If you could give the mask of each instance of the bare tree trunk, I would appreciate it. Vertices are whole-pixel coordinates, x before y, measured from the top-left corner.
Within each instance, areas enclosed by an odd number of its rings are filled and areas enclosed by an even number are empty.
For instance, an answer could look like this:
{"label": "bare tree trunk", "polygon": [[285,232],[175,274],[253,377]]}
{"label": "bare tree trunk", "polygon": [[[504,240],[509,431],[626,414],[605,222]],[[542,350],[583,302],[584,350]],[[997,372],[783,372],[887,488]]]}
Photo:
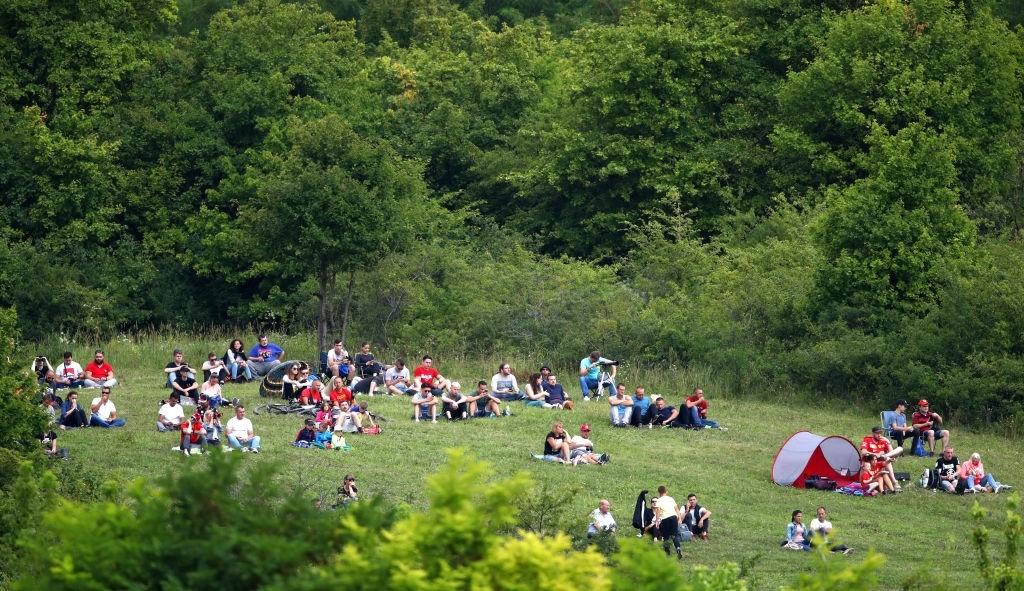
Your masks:
{"label": "bare tree trunk", "polygon": [[350,308],[354,290],[355,272],[354,270],[350,270],[348,289],[343,314],[342,334],[341,336],[342,340],[346,340],[348,324],[349,320]]}
{"label": "bare tree trunk", "polygon": [[326,331],[326,314],[328,274],[328,265],[326,260],[321,260],[320,264],[319,283],[319,291],[318,296],[319,300],[318,321],[318,356],[320,351],[325,351]]}

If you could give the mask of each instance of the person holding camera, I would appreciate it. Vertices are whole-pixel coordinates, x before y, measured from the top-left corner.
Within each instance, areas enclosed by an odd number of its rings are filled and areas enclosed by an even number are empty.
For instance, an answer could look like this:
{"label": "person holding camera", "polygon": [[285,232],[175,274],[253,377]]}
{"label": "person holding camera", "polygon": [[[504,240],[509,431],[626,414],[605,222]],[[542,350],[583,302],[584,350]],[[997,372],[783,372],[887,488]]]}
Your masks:
{"label": "person holding camera", "polygon": [[36,378],[39,385],[47,384],[47,387],[52,387],[51,385],[55,378],[55,372],[49,361],[45,356],[40,355],[36,356],[31,369]]}
{"label": "person holding camera", "polygon": [[593,350],[588,357],[581,360],[579,373],[581,389],[584,397],[584,401],[590,401],[589,393],[591,389],[598,389],[601,384],[601,372],[606,367],[610,367],[610,382],[608,385],[613,393],[616,388],[614,380],[618,362],[606,359],[600,356],[599,350]]}

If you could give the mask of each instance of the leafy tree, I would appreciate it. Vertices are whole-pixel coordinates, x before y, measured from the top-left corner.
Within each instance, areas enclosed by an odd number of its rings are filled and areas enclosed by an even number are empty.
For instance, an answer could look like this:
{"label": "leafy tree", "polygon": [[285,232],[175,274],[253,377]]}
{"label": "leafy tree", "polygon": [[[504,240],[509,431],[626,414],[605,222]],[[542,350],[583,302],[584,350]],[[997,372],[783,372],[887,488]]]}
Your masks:
{"label": "leafy tree", "polygon": [[725,16],[661,2],[647,3],[615,27],[597,27],[581,30],[565,46],[565,56],[560,65],[564,81],[555,111],[540,116],[540,125],[529,133],[538,140],[521,144],[523,169],[511,176],[520,194],[496,213],[539,242],[543,251],[607,261],[623,253],[622,236],[627,222],[645,218],[669,202],[682,211],[700,212],[694,217],[701,232],[714,232],[719,216],[758,206],[759,181],[755,178],[762,159],[757,121],[748,105],[749,92],[760,76],[757,66],[746,57],[747,45],[736,22]]}
{"label": "leafy tree", "polygon": [[882,328],[889,310],[904,315],[922,316],[934,301],[942,277],[943,261],[955,261],[966,255],[974,241],[974,228],[958,205],[952,152],[946,138],[916,125],[910,125],[891,135],[878,126],[867,140],[873,149],[863,161],[871,172],[867,178],[855,182],[846,189],[829,193],[827,210],[817,235],[825,264],[819,273],[817,284],[826,302],[865,310],[865,325],[872,330]]}
{"label": "leafy tree", "polygon": [[17,315],[13,309],[0,309],[0,415],[4,418],[0,423],[0,448],[23,451],[38,449],[39,445],[37,436],[44,432],[48,421],[45,414],[37,404],[36,386],[33,375],[26,375],[26,370],[30,365],[30,361],[17,347],[18,332],[16,327]]}

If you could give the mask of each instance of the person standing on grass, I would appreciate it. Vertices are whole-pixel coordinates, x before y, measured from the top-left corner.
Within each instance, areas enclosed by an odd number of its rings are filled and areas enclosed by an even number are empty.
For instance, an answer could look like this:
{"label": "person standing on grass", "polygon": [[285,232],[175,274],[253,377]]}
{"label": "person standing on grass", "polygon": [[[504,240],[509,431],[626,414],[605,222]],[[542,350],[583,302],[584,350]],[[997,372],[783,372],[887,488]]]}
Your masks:
{"label": "person standing on grass", "polygon": [[244,406],[240,404],[235,407],[235,416],[228,421],[226,427],[226,432],[230,449],[240,449],[244,452],[250,451],[254,453],[259,453],[260,437],[255,435],[251,421],[245,416],[246,410]]}
{"label": "person standing on grass", "polygon": [[106,428],[116,428],[123,427],[126,422],[124,418],[118,418],[116,408],[114,404],[110,399],[111,388],[105,386],[101,390],[101,395],[91,401],[91,408],[90,425]]}
{"label": "person standing on grass", "polygon": [[654,500],[654,512],[658,522],[659,536],[662,540],[663,546],[666,556],[670,556],[669,544],[670,540],[675,547],[677,558],[682,560],[681,547],[679,535],[679,508],[675,500],[667,494],[667,486],[661,485],[658,489],[659,496]]}
{"label": "person standing on grass", "polygon": [[827,513],[824,507],[822,506],[817,508],[817,516],[809,525],[809,536],[819,536],[822,544],[833,553],[851,554],[854,550],[844,545],[829,545],[828,538],[831,534],[833,530],[833,525],[827,518]]}

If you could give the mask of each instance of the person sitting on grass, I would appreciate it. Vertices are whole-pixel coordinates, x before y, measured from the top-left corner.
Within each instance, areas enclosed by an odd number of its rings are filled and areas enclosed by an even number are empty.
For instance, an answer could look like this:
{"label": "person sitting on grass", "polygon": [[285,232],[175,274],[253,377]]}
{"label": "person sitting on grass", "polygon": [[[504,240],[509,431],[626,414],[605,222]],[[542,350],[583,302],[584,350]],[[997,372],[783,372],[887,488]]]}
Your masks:
{"label": "person sitting on grass", "polygon": [[114,386],[118,383],[114,375],[114,371],[111,365],[105,359],[105,352],[101,349],[97,349],[94,354],[94,360],[85,366],[83,378],[85,388],[93,388],[104,387],[109,388]]}
{"label": "person sitting on grass", "polygon": [[544,452],[542,458],[543,459],[560,463],[569,463],[571,449],[568,443],[568,436],[565,430],[562,422],[555,422],[551,430],[547,435],[544,442]]}
{"label": "person sitting on grass", "polygon": [[478,388],[475,394],[466,396],[468,404],[469,417],[497,417],[500,413],[500,400],[491,393],[486,381],[478,381]]}
{"label": "person sitting on grass", "polygon": [[704,541],[708,541],[709,520],[711,513],[708,509],[699,505],[697,497],[694,493],[690,493],[687,498],[687,504],[681,512],[682,518],[682,523],[691,533],[694,539],[700,539]]}
{"label": "person sitting on grass", "polygon": [[350,415],[356,427],[356,431],[362,433],[365,426],[366,427],[375,427],[376,425],[372,414],[368,410],[368,402],[364,400],[352,408]]}
{"label": "person sitting on grass", "polygon": [[[167,380],[166,387],[173,388],[173,384],[179,373],[183,369],[187,369],[191,374],[191,370],[188,364],[183,360],[183,352],[180,348],[173,351],[172,359],[165,367],[165,372],[167,376]],[[191,375],[194,379],[194,374]]]}
{"label": "person sitting on grass", "polygon": [[980,454],[974,452],[968,461],[961,465],[960,470],[960,476],[964,481],[964,490],[968,492],[990,492],[997,493],[1001,490],[1013,489],[1008,485],[1004,485],[996,481],[991,473],[987,473],[981,461]]}
{"label": "person sitting on grass", "polygon": [[248,359],[243,343],[238,339],[233,339],[224,357],[233,382],[245,381],[246,382],[252,381],[253,375],[251,370],[247,363]]}
{"label": "person sitting on grass", "polygon": [[181,402],[194,401],[198,399],[199,387],[190,369],[186,366],[177,372],[177,376],[172,383],[172,388]]}
{"label": "person sitting on grass", "polygon": [[419,422],[422,417],[425,421],[428,417],[433,423],[437,423],[436,417],[437,407],[437,399],[432,392],[430,384],[423,383],[417,394],[413,396],[411,403],[414,409],[414,418],[415,422]]}
{"label": "person sitting on grass", "polygon": [[198,407],[197,410],[186,420],[181,424],[181,431],[180,450],[187,456],[191,456],[193,449],[197,449],[197,453],[206,453],[207,440],[205,428],[203,424],[203,413]]}
{"label": "person sitting on grass", "polygon": [[217,357],[216,352],[208,352],[207,359],[201,367],[204,377],[204,382],[208,381],[211,376],[216,375],[220,383],[226,382],[230,376],[226,365],[223,360]]}
{"label": "person sitting on grass", "polygon": [[541,373],[535,373],[530,376],[524,389],[525,399],[525,405],[529,406],[545,408],[552,408],[551,404],[547,403],[547,394],[543,389],[541,385]]}
{"label": "person sitting on grass", "polygon": [[101,390],[101,395],[91,401],[91,408],[90,425],[106,428],[116,428],[123,427],[126,423],[125,419],[118,418],[116,408],[114,404],[110,399],[111,389],[105,385]]}
{"label": "person sitting on grass", "polygon": [[254,453],[259,453],[260,437],[255,435],[251,421],[245,416],[246,410],[244,406],[240,404],[235,407],[235,416],[229,420],[226,426],[226,432],[230,449],[240,449],[244,452],[250,451]]}
{"label": "person sitting on grass", "polygon": [[160,408],[158,412],[157,426],[158,432],[165,432],[180,429],[181,424],[185,419],[184,411],[179,403],[179,398],[177,394],[172,394]]}
{"label": "person sitting on grass", "polygon": [[314,444],[317,447],[323,449],[327,449],[331,447],[332,443],[332,434],[329,423],[323,422],[317,426],[316,438]]}
{"label": "person sitting on grass", "polygon": [[327,395],[330,402],[332,403],[345,401],[351,403],[353,399],[353,395],[350,389],[345,386],[343,378],[339,377],[334,377],[331,381],[331,388]]}
{"label": "person sitting on grass", "polygon": [[403,395],[407,394],[411,395],[415,393],[415,389],[411,388],[411,380],[409,371],[405,364],[404,358],[398,358],[393,366],[385,371],[385,384],[388,395]]}
{"label": "person sitting on grass", "polygon": [[820,537],[821,543],[833,553],[850,554],[855,550],[844,545],[829,545],[828,538],[833,533],[833,524],[827,520],[827,513],[824,507],[817,507],[817,517],[808,525],[810,535]]}
{"label": "person sitting on grass", "polygon": [[610,419],[614,427],[624,428],[630,425],[633,412],[633,400],[630,396],[626,395],[626,388],[625,384],[619,383],[616,388],[616,392],[609,396],[610,412]]}
{"label": "person sitting on grass", "polygon": [[205,397],[211,407],[216,408],[223,405],[221,380],[216,373],[211,373],[208,379],[200,386],[200,399]]}
{"label": "person sitting on grass", "polygon": [[663,397],[657,396],[654,401],[654,405],[648,410],[649,418],[644,421],[652,428],[657,425],[665,428],[679,426],[677,420],[679,413],[674,407],[668,405]]}
{"label": "person sitting on grass", "polygon": [[[322,403],[323,399],[322,388],[323,390],[323,384],[319,378],[315,378],[309,386],[302,390],[298,397],[297,402],[303,406],[310,405],[318,405]],[[290,400],[291,403],[295,403],[297,400]]]}
{"label": "person sitting on grass", "polygon": [[542,386],[547,395],[547,402],[552,408],[573,410],[573,403],[565,392],[564,387],[557,382],[557,376],[553,374],[548,374],[546,383],[542,383]]}
{"label": "person sitting on grass", "polygon": [[293,445],[301,447],[310,447],[316,440],[317,432],[315,426],[315,421],[310,418],[305,419],[303,428],[298,432],[294,441]]}
{"label": "person sitting on grass", "polygon": [[301,392],[309,385],[302,382],[300,374],[301,368],[301,363],[295,362],[290,365],[285,373],[282,377],[282,398],[287,401],[291,402],[300,397]]}
{"label": "person sitting on grass", "polygon": [[590,513],[590,524],[588,525],[587,534],[588,538],[598,535],[602,531],[608,531],[615,533],[617,529],[617,525],[613,517],[610,512],[610,505],[609,501],[602,498],[599,502],[598,508]]}
{"label": "person sitting on grass", "polygon": [[696,388],[691,396],[687,397],[685,401],[685,409],[681,413],[680,419],[685,428],[696,429],[703,429],[707,428],[724,430],[717,421],[707,419],[708,405],[702,389]]}
{"label": "person sitting on grass", "polygon": [[[893,448],[887,439],[883,437],[883,428],[875,425],[872,429],[872,434],[863,438],[860,450],[863,455],[869,453],[879,460],[891,460],[884,465],[889,477],[889,482],[895,484],[896,481],[894,472],[890,461],[903,453],[903,448],[899,447]],[[896,492],[901,492],[901,487],[895,486]]]}
{"label": "person sitting on grass", "polygon": [[807,528],[802,521],[802,511],[798,509],[793,511],[791,521],[787,526],[786,535],[786,539],[781,545],[789,549],[798,550],[810,551],[811,546]]}
{"label": "person sitting on grass", "polygon": [[468,400],[466,396],[461,393],[461,383],[452,381],[447,392],[442,393],[441,400],[443,404],[443,411],[444,415],[449,421],[460,420],[464,420],[468,418]]}
{"label": "person sitting on grass", "polygon": [[863,455],[860,474],[863,496],[875,496],[878,494],[886,494],[888,490],[893,490],[892,484],[888,477],[887,466],[890,461],[884,458],[880,459],[872,454],[868,453]]}
{"label": "person sitting on grass", "polygon": [[201,400],[199,406],[201,412],[203,417],[203,427],[206,433],[207,445],[215,447],[219,447],[221,443],[220,433],[222,432],[223,428],[221,421],[222,414],[219,410],[211,408],[207,402]]}
{"label": "person sitting on grass", "polygon": [[598,455],[593,452],[594,446],[593,442],[589,439],[591,430],[589,424],[583,424],[580,429],[580,435],[574,436],[569,440],[568,445],[570,449],[570,460],[575,466],[581,463],[592,464],[604,464],[608,462],[610,457],[607,453]]}
{"label": "person sitting on grass", "polygon": [[327,401],[323,401],[314,419],[317,426],[326,423],[330,426],[333,426],[333,419],[332,410],[336,406]]}

